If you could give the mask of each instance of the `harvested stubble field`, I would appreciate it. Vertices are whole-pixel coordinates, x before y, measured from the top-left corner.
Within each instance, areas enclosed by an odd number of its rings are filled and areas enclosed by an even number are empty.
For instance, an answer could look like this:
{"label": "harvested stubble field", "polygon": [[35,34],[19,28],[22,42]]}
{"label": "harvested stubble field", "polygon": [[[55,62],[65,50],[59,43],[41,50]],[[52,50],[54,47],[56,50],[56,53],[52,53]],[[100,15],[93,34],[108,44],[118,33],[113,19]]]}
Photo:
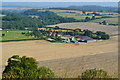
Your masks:
{"label": "harvested stubble field", "polygon": [[[39,66],[44,66],[48,67],[54,71],[55,73],[56,74],[63,77],[75,77],[79,74],[86,69],[91,68],[101,68],[109,72],[111,75],[116,76],[117,74],[117,67],[118,69],[117,62],[117,54],[118,48],[117,43],[118,45],[117,38],[119,37],[115,36],[110,39],[111,40],[97,42],[85,44],[77,44],[67,43],[69,44],[63,43],[52,43],[40,40],[34,41],[30,41],[12,42],[0,43],[1,44],[3,45],[3,57],[2,55],[3,65],[7,64],[6,63],[8,58],[14,55],[27,56],[36,58],[39,62]],[[4,65],[3,68],[4,70]]]}
{"label": "harvested stubble field", "polygon": [[118,17],[112,17],[114,18],[109,18],[99,19],[89,21],[91,22],[99,22],[97,23],[101,22],[106,21],[110,24],[118,24]]}
{"label": "harvested stubble field", "polygon": [[60,26],[60,28],[64,28],[73,29],[79,28],[83,30],[86,29],[90,30],[94,32],[98,31],[102,31],[107,33],[111,35],[119,34],[118,33],[118,26],[102,25],[101,25],[97,23],[81,22],[78,22],[74,23],[64,23],[53,25],[49,25],[46,27],[51,27]]}

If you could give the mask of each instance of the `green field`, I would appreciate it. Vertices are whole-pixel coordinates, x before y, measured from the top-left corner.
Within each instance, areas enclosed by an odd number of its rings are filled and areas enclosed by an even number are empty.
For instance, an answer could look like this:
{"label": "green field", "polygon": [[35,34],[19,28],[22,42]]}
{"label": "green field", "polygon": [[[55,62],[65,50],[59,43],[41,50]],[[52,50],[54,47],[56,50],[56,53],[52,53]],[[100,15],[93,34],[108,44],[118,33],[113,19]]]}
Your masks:
{"label": "green field", "polygon": [[118,24],[118,17],[113,17],[115,18],[110,18],[98,19],[90,21],[91,22],[101,22],[106,21],[110,24]]}
{"label": "green field", "polygon": [[[60,16],[65,17],[69,17],[79,20],[84,20],[86,18],[84,17],[88,17],[92,18],[92,16],[86,16],[75,13],[56,13]],[[95,16],[98,17],[102,17],[100,16]]]}
{"label": "green field", "polygon": [[6,34],[4,35],[6,36],[0,37],[0,41],[4,41],[2,42],[9,41],[17,41],[24,40],[33,39],[33,37],[31,36],[24,36],[26,35],[20,33],[24,32],[28,32],[29,31],[17,30],[9,30],[11,31],[6,32],[8,31],[2,31],[2,34]]}

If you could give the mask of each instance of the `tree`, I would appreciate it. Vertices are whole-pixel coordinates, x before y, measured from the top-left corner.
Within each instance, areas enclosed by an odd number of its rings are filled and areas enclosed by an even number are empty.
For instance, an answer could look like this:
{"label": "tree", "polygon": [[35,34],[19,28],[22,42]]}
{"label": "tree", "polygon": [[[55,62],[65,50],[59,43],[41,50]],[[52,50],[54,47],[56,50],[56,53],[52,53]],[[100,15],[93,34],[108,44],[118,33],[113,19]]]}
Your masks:
{"label": "tree", "polygon": [[5,79],[9,79],[24,78],[32,78],[30,79],[44,78],[49,77],[50,78],[54,77],[54,73],[48,68],[42,67],[38,68],[38,64],[36,60],[34,58],[30,57],[23,56],[21,57],[17,55],[15,55],[11,57],[8,59],[8,64],[5,68],[3,72],[3,78]]}
{"label": "tree", "polygon": [[55,26],[54,30],[55,29],[60,29],[60,27],[59,26]]}
{"label": "tree", "polygon": [[105,21],[103,21],[102,24],[105,25],[108,23]]}
{"label": "tree", "polygon": [[79,35],[79,34],[81,31],[81,29],[77,28],[79,29],[75,29],[73,30],[75,35]]}
{"label": "tree", "polygon": [[38,69],[38,72],[39,78],[54,78],[54,74],[49,68],[41,67]]}
{"label": "tree", "polygon": [[81,76],[82,80],[86,80],[90,79],[95,80],[93,79],[98,79],[103,78],[101,79],[106,78],[108,78],[109,77],[106,71],[102,70],[92,69],[88,70],[85,70],[87,71],[83,72]]}
{"label": "tree", "polygon": [[2,34],[2,37],[6,35],[4,34]]}
{"label": "tree", "polygon": [[85,21],[89,21],[90,19],[90,17],[85,17]]}
{"label": "tree", "polygon": [[56,38],[57,43],[58,42],[62,42],[62,38],[58,36]]}
{"label": "tree", "polygon": [[33,33],[34,37],[37,38],[42,38],[43,36],[40,31],[36,30],[34,30]]}
{"label": "tree", "polygon": [[101,39],[106,40],[110,38],[111,37],[107,34],[105,34],[101,36]]}
{"label": "tree", "polygon": [[95,33],[99,36],[105,35],[107,33],[100,31],[98,31]]}
{"label": "tree", "polygon": [[84,35],[87,36],[91,37],[92,35],[92,31],[88,30],[84,30]]}

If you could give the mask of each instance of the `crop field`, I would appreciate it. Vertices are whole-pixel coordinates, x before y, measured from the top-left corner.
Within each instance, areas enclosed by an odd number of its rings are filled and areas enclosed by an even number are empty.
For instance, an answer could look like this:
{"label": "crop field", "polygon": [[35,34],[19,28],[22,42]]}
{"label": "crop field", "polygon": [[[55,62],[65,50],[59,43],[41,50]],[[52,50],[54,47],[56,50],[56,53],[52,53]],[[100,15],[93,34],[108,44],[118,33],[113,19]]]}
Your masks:
{"label": "crop field", "polygon": [[88,69],[94,69],[94,68],[98,69],[102,69],[108,72],[108,74],[112,76],[113,77],[118,77],[117,74],[118,76],[117,70],[118,72],[118,60],[117,55],[118,57],[117,53],[118,54],[117,52],[113,52],[109,53],[99,54],[88,56],[90,55],[86,56],[79,57],[73,58],[66,58],[51,60],[41,61],[39,62],[39,66],[44,66],[48,67],[54,71],[56,75],[64,78],[69,78],[67,77],[71,78],[76,77],[74,78],[78,77],[79,74],[79,77],[82,73],[83,72]]}
{"label": "crop field", "polygon": [[8,41],[17,40],[28,39],[32,39],[32,37],[29,37],[22,34],[22,32],[27,32],[29,31],[24,31],[20,30],[16,31],[18,30],[12,30],[10,31],[1,31],[3,32],[1,33],[6,35],[0,38],[3,38],[0,40],[4,41]]}
{"label": "crop field", "polygon": [[91,22],[99,22],[97,23],[104,21],[108,22],[110,24],[118,24],[118,17],[114,17],[112,18],[108,18],[102,19],[98,19],[90,21]]}
{"label": "crop field", "polygon": [[[18,55],[23,56],[33,57],[39,62],[39,66],[43,66],[47,67],[51,69],[58,75],[64,77],[65,73],[67,75],[66,77],[75,77],[79,75],[82,72],[87,69],[96,68],[101,69],[105,69],[103,70],[108,71],[108,73],[114,76],[117,75],[117,66],[118,68],[117,61],[118,61],[117,58],[118,44],[117,40],[118,38],[117,36],[113,36],[110,40],[102,41],[91,43],[78,44],[66,43],[51,43],[46,41],[40,40],[34,41],[30,41],[12,42],[0,43],[1,44],[2,44],[3,55],[2,57],[3,65],[6,65],[7,63],[7,59],[12,56],[14,55]],[[4,66],[3,67],[4,69]]]}
{"label": "crop field", "polygon": [[46,27],[51,27],[60,26],[58,27],[63,28],[74,29],[78,28],[82,30],[87,29],[93,31],[93,32],[100,31],[106,32],[107,34],[112,35],[118,34],[118,26],[102,25],[101,25],[97,23],[81,22],[75,22],[73,23],[64,23],[53,25],[49,25]]}

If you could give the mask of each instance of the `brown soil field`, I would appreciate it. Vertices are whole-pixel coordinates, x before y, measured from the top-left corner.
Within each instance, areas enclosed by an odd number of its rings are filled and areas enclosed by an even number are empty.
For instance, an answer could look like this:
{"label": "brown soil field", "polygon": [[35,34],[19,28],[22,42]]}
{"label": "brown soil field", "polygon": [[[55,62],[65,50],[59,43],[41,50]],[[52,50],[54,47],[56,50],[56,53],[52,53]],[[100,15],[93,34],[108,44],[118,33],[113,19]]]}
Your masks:
{"label": "brown soil field", "polygon": [[112,76],[116,76],[117,74],[117,70],[118,68],[117,63],[118,59],[117,61],[118,42],[118,36],[111,36],[113,37],[109,40],[96,42],[90,43],[83,43],[79,44],[67,43],[52,43],[45,41],[40,40],[32,41],[26,41],[14,42],[10,42],[0,43],[1,45],[2,43],[2,47],[3,55],[2,53],[3,68],[4,70],[4,67],[7,63],[7,59],[12,56],[14,55],[27,56],[37,58],[35,59],[39,62],[39,66],[43,66],[48,67],[54,71],[55,73],[56,74],[63,77],[75,77],[79,75],[80,75],[80,73],[87,69],[94,68],[98,68],[103,69],[109,72]]}
{"label": "brown soil field", "polygon": [[79,28],[82,30],[87,29],[93,31],[93,32],[100,31],[106,32],[108,34],[113,35],[118,34],[118,26],[105,25],[101,25],[97,23],[81,22],[75,22],[77,23],[73,22],[75,23],[64,23],[53,25],[49,25],[46,27],[53,27],[58,26],[62,28],[74,29]]}

